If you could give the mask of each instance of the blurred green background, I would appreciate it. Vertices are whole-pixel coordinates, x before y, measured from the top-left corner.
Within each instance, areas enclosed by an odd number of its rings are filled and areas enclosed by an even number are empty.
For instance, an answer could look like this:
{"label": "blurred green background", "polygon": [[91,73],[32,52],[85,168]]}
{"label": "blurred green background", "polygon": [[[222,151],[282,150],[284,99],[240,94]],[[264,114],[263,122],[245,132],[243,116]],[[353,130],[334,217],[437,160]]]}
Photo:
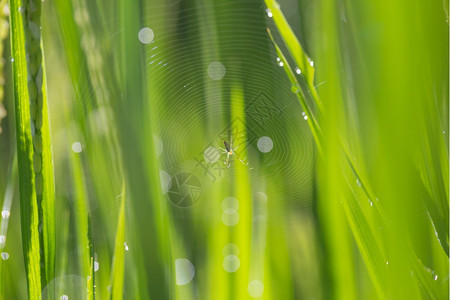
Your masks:
{"label": "blurred green background", "polygon": [[[55,192],[55,278],[41,287],[43,298],[68,299],[87,299],[92,281],[96,299],[449,299],[448,239],[449,235],[448,168],[449,30],[447,1],[280,0],[277,5],[271,1],[239,0],[102,1],[42,1],[41,31],[51,134]],[[0,299],[27,299],[27,285],[21,232],[14,110],[11,39],[0,32],[2,56],[0,84],[5,86],[1,103],[8,115],[1,120],[0,149],[0,190],[2,209],[0,240]],[[276,17],[282,12],[315,69],[314,85],[324,108],[317,107],[316,97],[295,63],[289,41]],[[306,113],[297,98],[297,89],[286,74],[288,64],[296,74],[312,114]],[[0,1],[2,29],[8,28],[8,2]],[[228,169],[223,140],[236,148]],[[311,133],[311,115],[317,119],[321,134],[317,140]],[[277,44],[288,59],[282,60],[273,45]],[[268,38],[267,27],[274,36],[274,43]]]}

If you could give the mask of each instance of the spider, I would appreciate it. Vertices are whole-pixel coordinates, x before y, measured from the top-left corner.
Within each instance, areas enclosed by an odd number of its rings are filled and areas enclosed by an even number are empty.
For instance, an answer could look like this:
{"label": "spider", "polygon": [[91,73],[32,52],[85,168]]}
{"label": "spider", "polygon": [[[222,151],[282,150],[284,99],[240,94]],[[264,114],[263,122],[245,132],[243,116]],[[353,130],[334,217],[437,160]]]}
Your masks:
{"label": "spider", "polygon": [[233,147],[233,139],[234,138],[230,137],[230,143],[229,143],[225,140],[223,140],[223,143],[225,148],[222,148],[217,146],[217,148],[227,155],[226,159],[224,162],[225,166],[226,164],[228,169],[230,166],[230,159],[229,161],[230,156],[234,155],[243,165],[248,165],[248,162],[246,162],[246,158],[243,159],[243,160],[239,158],[239,156],[234,152],[238,149],[239,145],[234,148]]}

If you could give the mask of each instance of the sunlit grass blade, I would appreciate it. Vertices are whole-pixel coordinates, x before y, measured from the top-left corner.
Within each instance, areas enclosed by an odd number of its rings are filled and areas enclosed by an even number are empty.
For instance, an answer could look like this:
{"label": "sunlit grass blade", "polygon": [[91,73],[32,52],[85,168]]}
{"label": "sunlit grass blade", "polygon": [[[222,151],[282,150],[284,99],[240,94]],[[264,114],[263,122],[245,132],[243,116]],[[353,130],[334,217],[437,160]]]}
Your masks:
{"label": "sunlit grass blade", "polygon": [[[16,120],[16,127],[21,208],[22,235],[28,282],[28,292],[30,298],[38,298],[42,289],[54,275],[55,240],[54,231],[54,212],[53,167],[51,155],[48,113],[44,79],[45,75],[43,70],[39,28],[40,24],[40,1],[33,1],[25,3],[18,0],[11,0],[10,5],[10,13],[12,44],[14,83],[14,89]],[[22,17],[22,13],[28,13],[26,18]]]}
{"label": "sunlit grass blade", "polygon": [[92,300],[94,299],[95,287],[94,283],[95,279],[94,274],[94,259],[95,258],[91,257],[90,262],[89,276],[87,278],[87,300]]}
{"label": "sunlit grass blade", "polygon": [[296,96],[299,101],[301,106],[305,113],[308,120],[307,120],[316,143],[316,145],[320,153],[322,152],[321,142],[322,134],[321,130],[313,110],[306,101],[306,93],[307,93],[296,78],[294,73],[291,67],[279,46],[275,41],[269,29],[268,33],[271,40],[280,59],[280,62],[283,63],[283,67],[292,85],[292,90]]}
{"label": "sunlit grass blade", "polygon": [[[137,35],[142,27],[140,18],[141,2],[136,1],[118,3],[120,14],[120,25],[123,29],[120,33],[120,49],[117,54],[118,64],[117,74],[118,80],[116,84],[119,88],[121,95],[114,107],[116,119],[119,125],[119,139],[121,144],[124,161],[123,165],[125,174],[130,207],[133,217],[133,231],[130,252],[138,269],[137,284],[140,295],[148,294],[151,298],[160,299],[168,299],[173,294],[175,281],[174,262],[172,261],[170,245],[171,239],[171,223],[165,200],[162,195],[158,163],[156,158],[151,123],[149,119],[151,108],[148,107],[148,96],[146,88],[146,79],[143,60],[143,46],[138,42]],[[133,116],[133,122],[129,122],[129,116]]]}
{"label": "sunlit grass blade", "polygon": [[273,0],[265,0],[265,2],[272,15],[279,32],[281,35],[286,46],[298,67],[301,71],[307,82],[312,85],[314,78],[314,69],[311,64],[311,60],[304,50],[287,21],[282,12],[279,3]]}
{"label": "sunlit grass blade", "polygon": [[[407,239],[401,236],[401,230],[392,224],[382,206],[378,201],[374,202],[377,197],[361,163],[362,159],[352,152],[350,145],[355,144],[350,141],[351,135],[346,135],[346,127],[358,125],[344,120],[339,116],[344,115],[343,89],[341,80],[338,75],[340,68],[340,51],[335,19],[336,6],[329,3],[321,6],[321,23],[328,38],[321,41],[336,47],[326,49],[330,52],[322,63],[325,67],[322,74],[328,81],[325,94],[327,99],[327,106],[323,107],[313,86],[314,78],[305,75],[306,81],[319,110],[324,134],[321,139],[316,139],[317,144],[324,146],[325,152],[319,151],[324,160],[325,185],[320,188],[322,195],[322,201],[335,201],[336,197],[342,198],[342,202],[346,218],[366,265],[375,288],[380,298],[385,298],[393,287],[386,276],[397,276],[410,267],[420,274],[413,280],[400,276],[403,284],[409,285],[415,281],[414,288],[408,290],[409,295],[414,294],[418,286],[425,287],[424,293],[427,297],[436,298],[441,298],[441,290],[435,286],[425,272],[425,268],[416,257],[412,248]],[[300,63],[302,52],[297,39],[288,25],[278,5],[272,1],[266,1],[282,38],[296,63],[301,67]],[[299,99],[302,106],[306,106],[304,99],[306,93],[301,87],[292,70],[269,32],[271,38],[294,88],[303,93]],[[346,196],[346,189],[339,180],[344,174],[352,180],[356,180],[363,193],[356,193],[354,198]],[[322,203],[322,218],[327,223],[338,217],[339,211],[330,212],[329,203]],[[383,265],[384,261],[389,253],[397,263],[388,274]],[[444,206],[448,211],[448,201],[434,206],[433,215],[442,214],[445,221],[445,214],[439,212]],[[446,186],[438,183],[433,186],[438,189],[442,195],[432,194],[437,199],[446,199],[445,189],[439,189]],[[397,252],[390,251],[382,241],[386,238],[398,246]],[[383,237],[375,230],[375,224],[383,228]],[[362,201],[367,201],[367,197],[370,204],[369,209],[362,205]],[[448,232],[441,230],[443,238],[448,240]],[[436,169],[425,171],[434,174],[439,174]],[[436,183],[436,178],[427,178],[429,182]],[[336,229],[329,226],[328,231],[336,233]],[[339,161],[344,161],[344,167],[340,165]],[[398,252],[404,252],[403,256],[398,256]],[[314,126],[310,127],[314,135]],[[433,208],[432,201],[428,206]],[[306,55],[303,60],[309,60]],[[440,222],[439,227],[443,228]]]}
{"label": "sunlit grass blade", "polygon": [[75,226],[78,249],[77,249],[79,265],[79,271],[83,278],[88,278],[90,273],[91,257],[91,244],[89,238],[89,212],[88,197],[83,168],[81,162],[80,153],[72,153],[72,169],[74,189],[74,205],[73,209],[75,222]]}
{"label": "sunlit grass blade", "polygon": [[110,280],[111,292],[110,299],[117,300],[123,299],[123,285],[124,281],[125,261],[124,255],[125,253],[125,249],[124,245],[125,241],[125,207],[126,191],[124,183],[123,185],[121,197],[121,201],[119,215],[118,219],[115,243],[113,261],[111,271],[111,282]]}

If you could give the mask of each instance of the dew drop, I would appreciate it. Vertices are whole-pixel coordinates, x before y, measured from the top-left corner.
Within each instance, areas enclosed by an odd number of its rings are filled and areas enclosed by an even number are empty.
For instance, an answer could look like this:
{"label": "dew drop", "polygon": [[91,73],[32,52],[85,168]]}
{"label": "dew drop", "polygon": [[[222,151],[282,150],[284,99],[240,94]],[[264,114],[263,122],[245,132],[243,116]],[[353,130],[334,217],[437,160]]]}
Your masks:
{"label": "dew drop", "polygon": [[2,259],[5,261],[9,259],[9,254],[7,252],[3,252],[0,254]]}
{"label": "dew drop", "polygon": [[82,146],[80,142],[76,142],[72,144],[72,150],[74,153],[78,153],[82,152]]}
{"label": "dew drop", "polygon": [[194,278],[195,274],[195,268],[194,266],[188,259],[184,258],[180,258],[175,260],[176,282],[177,285],[184,285],[188,283]]}
{"label": "dew drop", "polygon": [[280,61],[278,64],[281,68],[282,67],[284,66],[284,63]]}
{"label": "dew drop", "polygon": [[247,290],[250,296],[256,298],[260,297],[263,293],[264,289],[264,286],[262,282],[258,280],[253,280],[253,281],[249,283],[248,288]]}
{"label": "dew drop", "polygon": [[278,56],[276,60],[278,61],[276,62],[278,62],[282,61],[281,60]]}
{"label": "dew drop", "polygon": [[235,226],[239,221],[239,214],[235,209],[229,208],[224,211],[221,218],[224,225],[229,226]]}
{"label": "dew drop", "polygon": [[273,142],[271,138],[267,136],[262,136],[264,137],[259,138],[257,144],[258,150],[264,153],[266,153],[270,152],[273,148]]}
{"label": "dew drop", "polygon": [[307,114],[304,112],[302,112],[302,116],[305,116]]}
{"label": "dew drop", "polygon": [[98,261],[94,261],[94,272],[97,272],[99,269],[99,262]]}
{"label": "dew drop", "polygon": [[124,242],[124,246],[126,251],[129,251],[129,247],[127,243],[128,242]]}
{"label": "dew drop", "polygon": [[10,217],[10,211],[6,210],[2,210],[1,214],[3,219],[6,219]]}
{"label": "dew drop", "polygon": [[271,18],[273,17],[273,15],[270,9],[268,8],[267,7],[266,12],[268,17]]}
{"label": "dew drop", "polygon": [[390,264],[389,263],[389,261],[386,261],[386,265]]}
{"label": "dew drop", "polygon": [[311,60],[310,59],[309,63],[312,68],[314,66],[314,62]]}
{"label": "dew drop", "polygon": [[230,273],[236,272],[239,268],[240,266],[240,262],[239,258],[235,255],[228,255],[224,258],[223,263],[223,267],[225,270],[226,271]]}
{"label": "dew drop", "polygon": [[438,278],[438,275],[435,275],[434,278],[435,282]]}
{"label": "dew drop", "polygon": [[304,117],[304,120],[307,120],[308,118],[308,116],[306,114]]}
{"label": "dew drop", "polygon": [[10,61],[13,62],[14,62],[14,58],[11,58]]}
{"label": "dew drop", "polygon": [[0,235],[0,246],[1,248],[4,244],[6,240],[6,236],[4,235]]}
{"label": "dew drop", "polygon": [[222,63],[218,62],[211,62],[208,67],[207,72],[209,76],[212,80],[220,80],[225,76],[226,70],[225,66]]}
{"label": "dew drop", "polygon": [[62,295],[60,298],[60,300],[67,300],[70,298],[66,295]]}
{"label": "dew drop", "polygon": [[152,42],[154,38],[154,33],[152,29],[147,27],[144,27],[139,31],[138,36],[139,40],[144,44],[148,44]]}
{"label": "dew drop", "polygon": [[297,66],[295,70],[297,74],[301,74],[301,71]]}

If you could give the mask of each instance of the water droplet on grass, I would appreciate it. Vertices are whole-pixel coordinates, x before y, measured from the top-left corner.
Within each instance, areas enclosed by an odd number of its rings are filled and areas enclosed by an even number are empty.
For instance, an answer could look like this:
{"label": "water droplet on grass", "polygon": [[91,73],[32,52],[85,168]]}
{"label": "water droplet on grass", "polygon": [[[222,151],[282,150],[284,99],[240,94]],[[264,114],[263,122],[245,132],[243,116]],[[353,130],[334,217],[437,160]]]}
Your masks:
{"label": "water droplet on grass", "polygon": [[227,226],[235,226],[239,221],[239,213],[234,209],[230,208],[225,210],[222,215],[222,222]]}
{"label": "water droplet on grass", "polygon": [[80,142],[76,142],[72,144],[72,150],[74,153],[78,153],[82,152],[82,146]]}
{"label": "water droplet on grass", "polygon": [[208,67],[207,72],[210,78],[214,80],[221,80],[225,75],[226,71],[225,67],[222,63],[218,62],[211,62]]}
{"label": "water droplet on grass", "polygon": [[264,153],[266,153],[270,152],[273,148],[273,142],[271,138],[267,136],[262,136],[264,137],[259,138],[257,144],[258,150]]}
{"label": "water droplet on grass", "polygon": [[296,66],[295,70],[297,74],[301,74],[301,70],[297,67]]}
{"label": "water droplet on grass", "polygon": [[262,282],[258,280],[253,280],[253,281],[249,283],[248,288],[247,290],[250,296],[255,298],[259,297],[263,294],[264,288],[264,286]]}
{"label": "water droplet on grass", "polygon": [[268,8],[267,7],[266,12],[267,16],[270,18],[274,17],[273,16],[273,15],[270,9]]}
{"label": "water droplet on grass", "polygon": [[2,252],[1,254],[1,258],[6,261],[7,260],[9,259],[9,254],[6,252]]}
{"label": "water droplet on grass", "polygon": [[129,247],[127,243],[128,242],[124,242],[124,247],[126,251],[129,251]]}
{"label": "water droplet on grass", "polygon": [[1,214],[3,219],[6,219],[10,217],[10,211],[6,210],[2,210]]}
{"label": "water droplet on grass", "polygon": [[62,295],[60,298],[60,300],[67,300],[70,298],[66,295]]}
{"label": "water droplet on grass", "polygon": [[235,255],[228,255],[224,258],[223,263],[223,267],[225,270],[226,271],[230,273],[236,272],[239,268],[240,266],[240,262],[239,258]]}
{"label": "water droplet on grass", "polygon": [[284,63],[280,61],[278,64],[281,68],[282,67],[284,66]]}
{"label": "water droplet on grass", "polygon": [[139,40],[144,44],[148,44],[152,42],[154,38],[154,33],[152,29],[147,27],[144,27],[139,31],[138,36]]}
{"label": "water droplet on grass", "polygon": [[308,116],[306,114],[304,117],[304,120],[307,120],[308,118]]}
{"label": "water droplet on grass", "polygon": [[99,262],[98,261],[94,261],[94,272],[97,272],[99,269]]}
{"label": "water droplet on grass", "polygon": [[192,280],[195,275],[195,268],[193,264],[187,259],[183,258],[180,258],[175,260],[176,282],[177,285],[184,285],[188,283]]}
{"label": "water droplet on grass", "polygon": [[435,275],[434,278],[435,282],[438,278],[438,275]]}

